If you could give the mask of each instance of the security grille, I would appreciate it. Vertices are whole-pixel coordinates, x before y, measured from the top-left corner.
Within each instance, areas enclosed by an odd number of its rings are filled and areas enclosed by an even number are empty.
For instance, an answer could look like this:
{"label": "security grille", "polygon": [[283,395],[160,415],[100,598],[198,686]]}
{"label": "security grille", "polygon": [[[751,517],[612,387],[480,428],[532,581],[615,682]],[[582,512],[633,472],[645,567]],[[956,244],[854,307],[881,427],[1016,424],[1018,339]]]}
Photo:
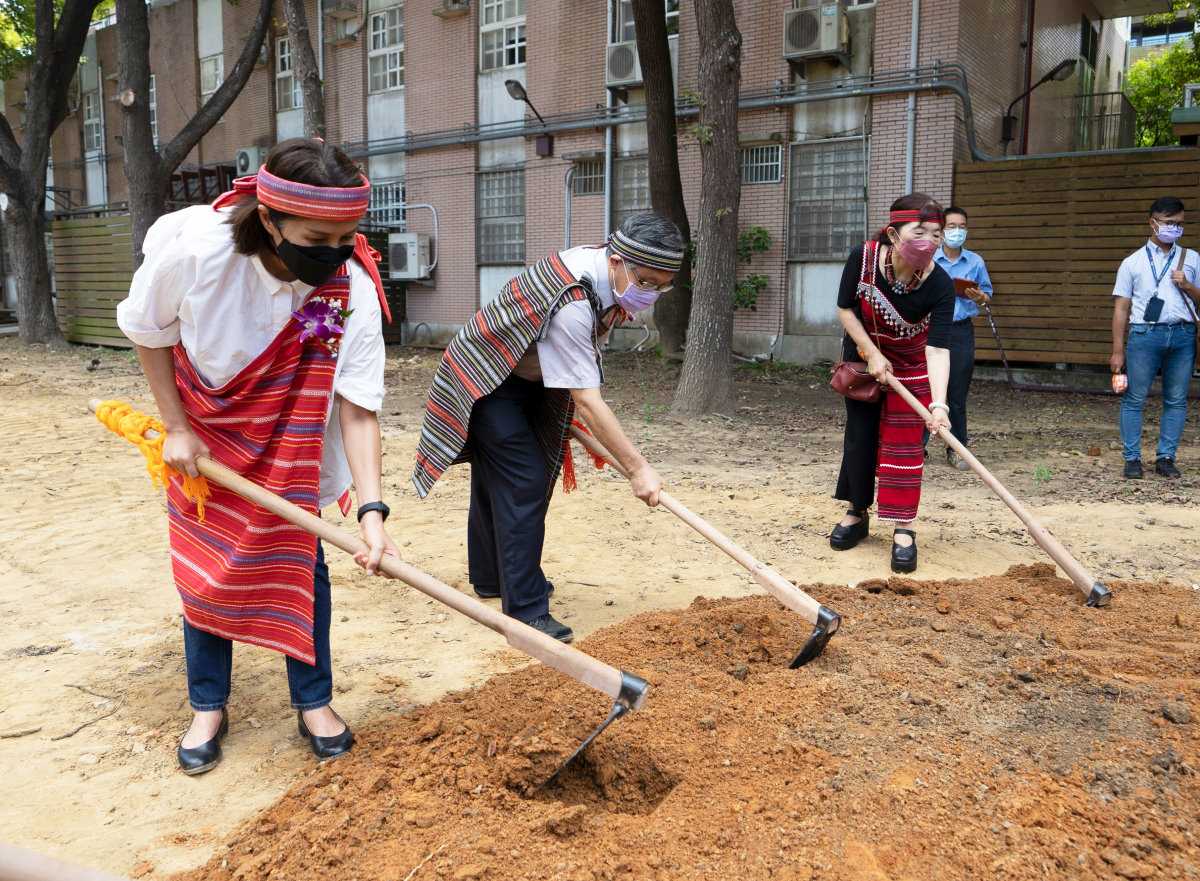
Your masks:
{"label": "security grille", "polygon": [[843,258],[864,238],[866,222],[866,167],[863,137],[795,143],[791,145],[788,242],[788,259]]}

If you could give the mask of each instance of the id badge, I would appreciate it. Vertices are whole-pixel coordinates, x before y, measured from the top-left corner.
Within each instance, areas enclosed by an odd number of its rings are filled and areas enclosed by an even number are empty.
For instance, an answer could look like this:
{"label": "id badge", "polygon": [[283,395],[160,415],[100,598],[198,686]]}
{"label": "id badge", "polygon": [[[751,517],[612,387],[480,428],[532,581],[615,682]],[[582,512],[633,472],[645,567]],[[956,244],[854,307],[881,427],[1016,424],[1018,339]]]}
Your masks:
{"label": "id badge", "polygon": [[1156,323],[1161,315],[1164,302],[1162,298],[1155,296],[1148,301],[1144,311],[1143,320],[1147,323]]}

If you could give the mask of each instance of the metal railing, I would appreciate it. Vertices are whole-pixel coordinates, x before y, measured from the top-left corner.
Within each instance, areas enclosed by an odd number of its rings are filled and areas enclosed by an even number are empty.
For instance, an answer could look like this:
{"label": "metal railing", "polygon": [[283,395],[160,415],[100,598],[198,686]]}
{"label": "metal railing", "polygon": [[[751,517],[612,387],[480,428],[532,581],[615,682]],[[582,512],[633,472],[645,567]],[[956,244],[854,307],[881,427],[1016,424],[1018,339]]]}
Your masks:
{"label": "metal railing", "polygon": [[1075,99],[1075,151],[1090,151],[1134,148],[1135,144],[1135,132],[1136,114],[1134,107],[1123,92],[1106,92],[1077,95]]}

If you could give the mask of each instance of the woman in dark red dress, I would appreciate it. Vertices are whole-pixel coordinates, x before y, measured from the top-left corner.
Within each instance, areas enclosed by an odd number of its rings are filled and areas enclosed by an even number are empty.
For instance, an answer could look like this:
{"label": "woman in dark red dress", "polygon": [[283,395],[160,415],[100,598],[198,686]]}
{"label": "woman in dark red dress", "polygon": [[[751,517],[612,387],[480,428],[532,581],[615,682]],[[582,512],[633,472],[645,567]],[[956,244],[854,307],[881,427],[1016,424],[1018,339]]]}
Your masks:
{"label": "woman in dark red dress", "polygon": [[[950,426],[946,396],[949,367],[948,343],[955,296],[952,279],[932,259],[942,237],[943,210],[936,200],[915,192],[899,199],[892,205],[888,224],[876,242],[868,242],[851,252],[845,265],[838,296],[838,313],[844,327],[843,359],[867,361],[869,372],[884,384],[880,401],[867,403],[846,398],[847,417],[843,456],[835,497],[850,503],[844,519],[831,533],[830,544],[836,550],[852,549],[868,534],[869,508],[875,496],[875,479],[878,474],[878,520],[895,524],[890,567],[897,572],[914,572],[917,561],[915,533],[909,526],[917,516],[924,459],[922,432]],[[889,372],[933,412],[928,426],[886,382]]]}

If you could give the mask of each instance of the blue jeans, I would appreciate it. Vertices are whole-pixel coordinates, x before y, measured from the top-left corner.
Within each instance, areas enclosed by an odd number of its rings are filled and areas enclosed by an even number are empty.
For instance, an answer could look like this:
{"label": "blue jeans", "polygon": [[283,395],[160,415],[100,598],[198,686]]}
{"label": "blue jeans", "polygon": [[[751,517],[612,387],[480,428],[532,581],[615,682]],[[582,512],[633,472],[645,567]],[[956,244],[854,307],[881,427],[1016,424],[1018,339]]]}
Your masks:
{"label": "blue jeans", "polygon": [[[285,655],[292,708],[304,710],[316,709],[328,705],[332,699],[332,670],[329,635],[331,618],[331,600],[330,581],[321,545],[318,541],[314,577],[314,609],[313,634],[316,666],[309,665]],[[231,690],[232,658],[232,641],[193,627],[185,620],[183,626],[190,707],[196,711],[210,711],[222,709],[227,704]]]}
{"label": "blue jeans", "polygon": [[1143,420],[1143,407],[1155,375],[1161,368],[1163,408],[1156,457],[1174,459],[1185,426],[1187,394],[1195,360],[1196,327],[1190,323],[1158,325],[1133,324],[1130,329],[1126,352],[1126,370],[1129,385],[1123,395],[1119,416],[1124,461],[1139,460]]}

